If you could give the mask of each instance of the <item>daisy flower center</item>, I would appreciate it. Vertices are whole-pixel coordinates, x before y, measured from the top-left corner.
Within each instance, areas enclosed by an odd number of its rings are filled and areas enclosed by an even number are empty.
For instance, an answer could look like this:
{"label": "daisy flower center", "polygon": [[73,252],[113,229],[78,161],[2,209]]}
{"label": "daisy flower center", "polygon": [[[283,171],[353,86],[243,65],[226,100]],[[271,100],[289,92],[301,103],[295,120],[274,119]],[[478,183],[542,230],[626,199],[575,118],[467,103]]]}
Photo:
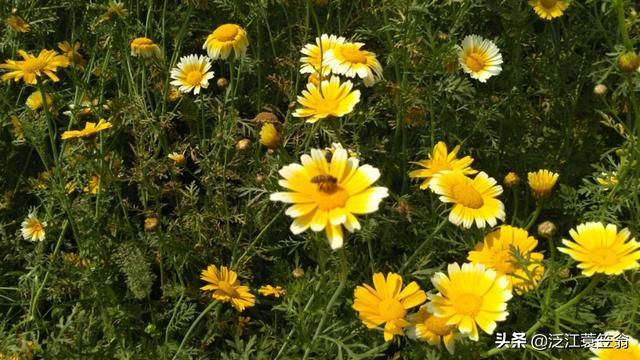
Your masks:
{"label": "daisy flower center", "polygon": [[27,227],[30,234],[39,234],[43,229],[42,223],[39,221],[34,219],[30,221]]}
{"label": "daisy flower center", "polygon": [[610,248],[603,247],[595,249],[591,252],[594,258],[594,262],[601,266],[606,267],[612,266],[620,262],[620,258],[616,252]]}
{"label": "daisy flower center", "polygon": [[317,106],[317,112],[320,113],[325,113],[329,114],[333,112],[339,105],[339,101],[334,99],[328,99],[324,98]]}
{"label": "daisy flower center", "polygon": [[478,72],[485,68],[486,63],[485,56],[482,54],[472,52],[468,54],[465,58],[465,64],[474,72]]}
{"label": "daisy flower center", "polygon": [[470,294],[463,294],[456,299],[454,303],[454,307],[457,313],[469,316],[475,317],[479,312],[481,308],[482,299],[476,295]]}
{"label": "daisy flower center", "polygon": [[549,9],[552,8],[557,4],[558,0],[541,0],[540,2],[542,6]]}
{"label": "daisy flower center", "polygon": [[201,71],[199,70],[193,70],[188,73],[185,79],[185,82],[192,86],[196,86],[200,84],[202,80],[203,75]]}
{"label": "daisy flower center", "polygon": [[23,71],[26,72],[31,73],[35,73],[40,71],[46,66],[45,62],[38,58],[31,58],[33,59],[29,59],[24,62]]}
{"label": "daisy flower center", "polygon": [[238,33],[238,27],[234,25],[230,24],[226,24],[217,28],[213,33],[213,37],[222,42],[230,41],[234,40],[236,36]]}
{"label": "daisy flower center", "polygon": [[453,196],[457,203],[461,204],[466,207],[475,209],[479,209],[483,206],[484,202],[480,193],[468,183],[458,183],[452,187]]}
{"label": "daisy flower center", "polygon": [[402,305],[398,300],[394,299],[385,299],[379,303],[378,308],[380,315],[386,322],[390,322],[399,319],[404,318],[406,314],[406,311]]}
{"label": "daisy flower center", "polygon": [[341,52],[344,58],[348,61],[352,63],[359,63],[366,64],[367,62],[366,52],[357,49],[351,48],[346,47],[341,49]]}
{"label": "daisy flower center", "polygon": [[448,319],[440,317],[434,316],[430,316],[424,323],[425,327],[431,332],[439,336],[444,336],[448,335],[451,331],[452,327],[451,325],[445,325]]}
{"label": "daisy flower center", "polygon": [[344,207],[349,196],[347,191],[339,186],[335,177],[328,175],[319,175],[312,178],[311,182],[317,185],[317,191],[313,195],[313,199],[321,210],[329,210],[340,207]]}
{"label": "daisy flower center", "polygon": [[219,289],[226,293],[228,296],[233,297],[238,297],[238,294],[234,287],[228,282],[226,281],[220,281],[218,284]]}

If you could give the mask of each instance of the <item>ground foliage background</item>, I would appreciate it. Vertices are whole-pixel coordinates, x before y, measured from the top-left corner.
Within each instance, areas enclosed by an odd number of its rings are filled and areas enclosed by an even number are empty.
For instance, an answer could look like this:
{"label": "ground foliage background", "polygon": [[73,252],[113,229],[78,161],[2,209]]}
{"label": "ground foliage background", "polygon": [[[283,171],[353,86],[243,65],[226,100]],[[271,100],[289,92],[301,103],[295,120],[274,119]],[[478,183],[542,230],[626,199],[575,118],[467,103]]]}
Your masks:
{"label": "ground foliage background", "polygon": [[[131,0],[124,3],[127,16],[104,19],[108,2],[65,0],[0,1],[2,19],[16,12],[32,26],[28,33],[19,33],[6,26],[0,29],[0,52],[2,60],[16,58],[17,50],[54,49],[59,41],[80,42],[86,68],[58,70],[61,82],[45,84],[54,101],[51,112],[60,131],[67,129],[69,118],[62,113],[85,97],[97,100],[94,111],[115,125],[101,135],[98,149],[76,142],[69,143],[66,158],[57,162],[65,181],[78,183],[78,190],[68,195],[60,184],[41,174],[47,168],[40,154],[50,153],[45,113],[30,111],[24,103],[31,90],[22,83],[4,82],[0,85],[0,296],[0,353],[27,358],[70,359],[74,358],[171,359],[201,358],[244,359],[355,358],[437,359],[450,357],[445,350],[402,337],[385,344],[381,332],[366,330],[351,307],[355,285],[371,282],[373,272],[397,271],[446,215],[447,206],[406,176],[414,161],[425,158],[437,141],[462,145],[461,153],[475,158],[474,166],[500,181],[511,170],[526,180],[526,172],[546,168],[560,173],[559,182],[536,222],[551,220],[558,226],[557,242],[576,224],[589,220],[615,223],[638,235],[640,213],[636,94],[640,80],[637,74],[623,74],[616,66],[617,55],[624,49],[614,0],[573,1],[565,15],[551,22],[538,18],[525,0],[359,1],[230,0],[190,1]],[[290,234],[283,205],[269,201],[269,194],[278,190],[278,170],[312,148],[323,148],[339,141],[382,172],[380,183],[391,191],[378,212],[362,218],[362,231],[347,236],[345,251],[349,263],[346,287],[330,308],[326,308],[339,283],[339,257],[331,251],[322,233]],[[362,90],[362,99],[352,114],[314,127],[291,115],[297,95],[307,81],[298,71],[301,47],[323,32],[364,42],[383,64],[385,80]],[[176,102],[167,101],[169,71],[178,56],[199,52],[206,37],[216,26],[230,21],[246,28],[251,43],[238,75],[228,62],[214,61],[215,77],[202,96],[184,95]],[[600,332],[614,328],[639,336],[640,293],[636,270],[606,281],[559,319],[562,332]],[[228,305],[205,315],[177,354],[188,328],[212,299],[201,291],[200,272],[209,264],[230,265],[252,289],[268,283],[285,287],[288,293],[281,299],[259,297],[258,304],[240,315]],[[499,324],[498,331],[524,331],[545,313],[542,298],[551,285],[551,306],[564,303],[586,284],[568,256],[557,256],[537,290],[509,302],[509,319]],[[416,280],[425,291],[433,288],[428,278],[451,262],[460,262],[485,232],[446,225],[404,273],[405,281]],[[482,85],[457,69],[455,47],[468,33],[494,40],[505,60],[502,73]],[[280,120],[284,148],[270,152],[258,142],[259,127],[252,120],[259,111],[272,111]],[[524,183],[501,196],[510,223],[515,197],[519,197],[519,218],[526,218],[536,207]],[[130,40],[143,35],[155,40],[165,56],[148,63],[130,56]],[[19,225],[33,208],[47,224],[45,242],[24,241]],[[478,358],[494,347],[492,336],[483,334],[478,342],[459,342],[454,358]],[[632,41],[638,38],[639,21],[633,1],[621,1]],[[610,190],[595,183],[602,171],[617,172],[618,184]],[[549,357],[529,349],[496,354],[506,359]],[[169,152],[185,150],[189,161],[183,169],[167,158]],[[232,92],[215,85],[216,79],[238,77]],[[552,353],[563,358],[587,358],[585,349]],[[94,175],[101,179],[96,196],[82,191]],[[24,140],[17,140],[11,115],[18,116],[24,128]],[[156,231],[145,231],[144,221],[151,216],[160,221]],[[248,149],[238,151],[235,144],[245,137],[253,142]],[[603,97],[593,93],[595,84],[605,84],[609,90]],[[205,137],[197,132],[199,119],[205,119]],[[547,242],[541,239],[539,249],[548,256]],[[305,269],[302,278],[291,275],[295,268]],[[316,335],[317,326],[326,313],[323,329]]]}

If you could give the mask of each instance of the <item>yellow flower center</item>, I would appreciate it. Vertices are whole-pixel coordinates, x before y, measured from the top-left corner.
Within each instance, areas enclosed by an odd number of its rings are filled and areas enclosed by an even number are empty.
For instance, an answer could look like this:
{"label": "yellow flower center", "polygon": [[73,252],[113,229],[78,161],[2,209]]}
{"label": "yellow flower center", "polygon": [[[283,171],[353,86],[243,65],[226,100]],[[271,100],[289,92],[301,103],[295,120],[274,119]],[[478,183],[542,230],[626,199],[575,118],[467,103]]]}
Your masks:
{"label": "yellow flower center", "polygon": [[402,305],[398,300],[394,299],[385,299],[379,303],[378,308],[380,315],[386,322],[390,322],[399,319],[404,318],[406,314],[406,311]]}
{"label": "yellow flower center", "polygon": [[433,171],[434,174],[445,170],[453,170],[453,169],[450,163],[445,159],[441,160],[431,160],[431,162],[429,165],[429,169]]}
{"label": "yellow flower center", "polygon": [[462,182],[453,186],[452,190],[453,196],[457,203],[469,208],[478,209],[483,206],[484,202],[480,193],[470,184],[466,182]]}
{"label": "yellow flower center", "polygon": [[484,55],[479,53],[471,52],[465,58],[465,64],[469,67],[471,71],[476,72],[478,72],[484,69],[486,65],[486,60]]}
{"label": "yellow flower center", "polygon": [[344,207],[349,197],[348,192],[337,184],[337,180],[335,177],[328,175],[319,175],[311,178],[311,183],[316,184],[317,186],[317,191],[312,195],[313,199],[321,210],[327,211],[339,207]]}
{"label": "yellow flower center", "polygon": [[46,67],[47,63],[39,58],[32,58],[24,61],[23,70],[26,73],[35,73],[40,71]]}
{"label": "yellow flower center", "polygon": [[200,84],[202,79],[202,72],[199,70],[193,70],[188,73],[185,79],[186,83],[192,86],[196,86]]}
{"label": "yellow flower center", "polygon": [[431,316],[424,321],[425,327],[431,332],[439,336],[445,336],[451,333],[452,327],[451,325],[445,325],[448,319],[435,316]]}
{"label": "yellow flower center", "polygon": [[234,40],[237,35],[239,30],[237,25],[229,24],[224,24],[214,30],[213,35],[214,38],[222,42],[226,42]]}
{"label": "yellow flower center", "polygon": [[226,293],[229,297],[238,297],[238,294],[234,287],[229,282],[225,281],[219,281],[218,285],[219,289]]}
{"label": "yellow flower center", "polygon": [[32,235],[36,235],[42,232],[43,230],[43,226],[41,222],[37,220],[34,219],[33,221],[32,219],[28,225],[28,229],[29,231]]}
{"label": "yellow flower center", "polygon": [[341,53],[346,60],[351,63],[357,63],[366,64],[367,62],[366,52],[362,51],[358,49],[347,47],[341,49]]}
{"label": "yellow flower center", "polygon": [[495,270],[503,274],[510,274],[514,272],[513,260],[514,260],[512,255],[509,249],[503,249],[493,254],[493,266]]}
{"label": "yellow flower center", "polygon": [[550,9],[554,7],[557,4],[558,0],[541,0],[540,2],[542,6],[548,9]]}
{"label": "yellow flower center", "polygon": [[479,312],[481,308],[482,300],[479,296],[472,294],[463,294],[458,297],[454,302],[454,307],[457,313],[463,315],[475,317]]}
{"label": "yellow flower center", "polygon": [[603,267],[608,267],[619,263],[620,259],[619,255],[612,249],[607,247],[603,247],[599,248],[593,249],[592,253],[593,261],[597,264]]}

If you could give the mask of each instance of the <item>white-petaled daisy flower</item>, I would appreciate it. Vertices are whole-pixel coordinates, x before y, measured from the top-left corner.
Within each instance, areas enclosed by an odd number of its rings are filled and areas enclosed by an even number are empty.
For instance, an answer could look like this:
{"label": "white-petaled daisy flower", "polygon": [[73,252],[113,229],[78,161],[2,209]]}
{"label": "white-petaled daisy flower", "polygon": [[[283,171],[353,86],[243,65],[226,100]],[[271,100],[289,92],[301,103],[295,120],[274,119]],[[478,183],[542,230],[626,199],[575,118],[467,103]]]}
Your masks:
{"label": "white-petaled daisy flower", "polygon": [[36,213],[31,212],[25,220],[21,224],[21,231],[22,235],[25,240],[36,241],[43,241],[45,238],[45,232],[44,228],[47,226],[46,222],[39,220]]}
{"label": "white-petaled daisy flower", "polygon": [[357,76],[361,78],[366,86],[372,86],[376,82],[383,77],[383,70],[381,65],[377,59],[375,53],[360,49],[365,43],[354,42],[350,43],[337,44],[334,48],[326,52],[326,62],[333,73],[353,78]]}
{"label": "white-petaled daisy flower", "polygon": [[310,74],[319,73],[321,64],[321,62],[324,64],[323,69],[323,75],[326,76],[331,73],[331,69],[327,65],[327,52],[331,50],[338,45],[345,43],[345,38],[334,35],[322,34],[321,37],[316,37],[315,44],[306,44],[300,52],[304,55],[300,60],[302,64],[300,69],[300,73],[305,74]]}
{"label": "white-petaled daisy flower", "polygon": [[182,57],[176,67],[171,70],[171,78],[174,79],[171,84],[177,87],[180,92],[187,93],[193,90],[193,94],[199,94],[201,88],[207,88],[209,81],[214,75],[213,71],[209,71],[211,67],[210,57],[202,55],[195,55],[193,54]]}
{"label": "white-petaled daisy flower", "polygon": [[503,63],[502,55],[496,45],[492,42],[477,35],[469,35],[464,38],[461,46],[457,47],[460,64],[465,72],[469,74],[472,78],[484,83],[490,77],[499,74],[502,70],[501,64]]}

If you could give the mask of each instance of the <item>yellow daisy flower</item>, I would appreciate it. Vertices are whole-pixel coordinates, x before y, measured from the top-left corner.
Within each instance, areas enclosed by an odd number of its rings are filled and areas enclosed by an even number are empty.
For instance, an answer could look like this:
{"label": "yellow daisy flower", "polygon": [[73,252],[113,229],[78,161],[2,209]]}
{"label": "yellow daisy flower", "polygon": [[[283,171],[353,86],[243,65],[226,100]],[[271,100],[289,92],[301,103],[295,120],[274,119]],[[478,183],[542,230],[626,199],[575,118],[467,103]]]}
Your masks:
{"label": "yellow daisy flower", "polygon": [[9,72],[2,75],[2,80],[11,80],[18,81],[22,80],[28,84],[34,85],[38,82],[37,77],[46,74],[52,81],[56,82],[60,80],[55,73],[58,67],[64,68],[69,66],[69,59],[63,55],[58,55],[56,51],[43,49],[36,57],[22,50],[18,50],[18,53],[24,60],[6,60],[5,64],[0,64],[0,68],[10,70]]}
{"label": "yellow daisy flower", "polygon": [[47,225],[47,223],[38,219],[36,213],[30,213],[26,219],[21,223],[21,231],[22,235],[25,240],[36,241],[41,241],[45,240],[45,228]]}
{"label": "yellow daisy flower", "polygon": [[457,155],[460,149],[460,145],[457,145],[449,154],[446,143],[439,141],[434,147],[428,159],[412,163],[422,166],[424,169],[415,170],[410,172],[409,175],[412,178],[423,178],[425,179],[420,186],[420,189],[424,190],[429,189],[429,182],[434,175],[444,170],[453,170],[465,175],[471,175],[478,172],[470,167],[470,164],[475,160],[468,155],[458,160]]}
{"label": "yellow daisy flower", "polygon": [[532,6],[536,14],[543,19],[548,20],[562,16],[564,12],[568,7],[569,5],[566,1],[558,0],[529,0],[528,2],[530,6]]}
{"label": "yellow daisy flower", "polygon": [[58,47],[69,60],[72,65],[77,67],[83,70],[86,64],[86,61],[80,53],[79,50],[81,46],[80,42],[76,41],[72,47],[68,41],[58,42]]}
{"label": "yellow daisy flower", "polygon": [[360,101],[360,90],[352,90],[353,85],[349,80],[341,84],[338,77],[332,76],[330,80],[322,81],[320,87],[318,87],[312,83],[307,83],[307,90],[302,90],[302,96],[298,96],[297,100],[303,107],[295,110],[293,116],[297,117],[308,118],[305,122],[312,123],[330,116],[341,117],[353,111],[354,106]]}
{"label": "yellow daisy flower", "polygon": [[455,330],[455,326],[446,324],[448,318],[438,317],[428,311],[426,305],[423,305],[415,315],[409,317],[413,324],[409,330],[410,337],[420,339],[426,341],[431,345],[438,346],[443,342],[449,353],[453,354],[455,349],[455,340],[457,337]]}
{"label": "yellow daisy flower", "polygon": [[100,189],[100,179],[97,175],[92,175],[90,180],[89,182],[83,189],[84,192],[91,195],[96,195]]}
{"label": "yellow daisy flower", "polygon": [[230,303],[239,312],[255,305],[255,296],[249,292],[249,287],[241,285],[237,278],[237,273],[222,265],[219,270],[215,265],[209,265],[206,270],[203,270],[200,278],[210,284],[201,287],[201,290],[208,291],[212,291],[212,298],[216,300]]}
{"label": "yellow daisy flower", "polygon": [[168,155],[168,158],[172,160],[178,166],[182,166],[186,164],[186,161],[185,152],[180,153],[176,152],[173,152]]}
{"label": "yellow daisy flower", "polygon": [[[467,259],[473,263],[479,263],[485,265],[487,268],[495,270],[499,275],[506,275],[509,281],[510,287],[514,289],[517,294],[521,294],[530,290],[537,285],[544,273],[544,268],[541,263],[544,257],[542,253],[533,251],[539,242],[536,239],[528,234],[527,230],[503,224],[500,228],[484,236],[484,241],[478,243],[475,250],[469,252]],[[528,260],[526,269],[518,264],[518,258],[514,252],[515,248],[521,257]]]}
{"label": "yellow daisy flower", "polygon": [[502,70],[501,64],[503,63],[502,56],[494,43],[479,36],[475,35],[469,35],[464,38],[461,46],[457,46],[459,62],[465,73],[470,74],[471,78],[476,79],[484,83],[491,77],[499,74]]}
{"label": "yellow daisy flower", "polygon": [[[26,101],[26,106],[31,110],[35,111],[43,107],[43,97],[41,92],[38,90],[30,94]],[[49,93],[45,96],[48,108],[50,109],[53,104],[53,97]]]}
{"label": "yellow daisy flower", "polygon": [[357,76],[361,78],[366,86],[372,86],[379,80],[383,78],[383,70],[381,65],[377,59],[375,53],[359,49],[365,44],[363,43],[356,42],[352,43],[339,43],[325,54],[327,59],[326,62],[333,73],[353,78]]}
{"label": "yellow daisy flower", "polygon": [[272,123],[265,123],[262,127],[260,131],[260,143],[265,146],[269,148],[276,148],[280,143],[280,137],[278,131]]}
{"label": "yellow daisy flower", "polygon": [[384,187],[374,187],[370,186],[381,176],[379,170],[369,165],[360,166],[357,158],[349,157],[345,149],[340,148],[335,151],[329,163],[323,151],[316,149],[311,149],[311,156],[305,154],[301,156],[301,165],[296,163],[285,166],[278,172],[284,178],[279,181],[279,185],[292,191],[288,192],[279,192],[271,194],[270,200],[294,204],[286,210],[286,214],[294,219],[290,229],[293,234],[299,234],[310,228],[316,232],[324,230],[333,250],[343,246],[343,236],[342,225],[350,232],[359,230],[361,226],[355,215],[371,213],[377,211],[380,201],[388,195],[388,189]]}
{"label": "yellow daisy flower", "polygon": [[534,196],[541,198],[548,196],[556,183],[559,175],[548,170],[541,169],[536,172],[528,172],[528,182],[529,186],[533,192]]}
{"label": "yellow daisy flower", "polygon": [[276,298],[280,298],[286,294],[286,290],[281,287],[282,286],[277,286],[273,287],[272,285],[263,285],[258,291],[259,293],[264,296],[272,296]]}
{"label": "yellow daisy flower", "polygon": [[[331,73],[331,69],[327,63],[327,53],[328,51],[345,42],[345,38],[334,35],[322,34],[321,37],[317,37],[314,44],[306,44],[300,52],[304,55],[300,60],[302,64],[300,69],[300,73],[305,74],[317,74],[320,72],[321,62],[323,66],[323,75],[326,76]],[[310,76],[310,81],[312,81]]]}
{"label": "yellow daisy flower", "polygon": [[513,297],[509,287],[509,282],[505,276],[497,274],[494,270],[486,269],[484,265],[465,263],[461,267],[456,263],[448,264],[448,276],[441,272],[436,273],[431,280],[434,286],[440,293],[430,296],[431,301],[427,305],[427,309],[436,316],[447,318],[446,325],[455,325],[462,334],[468,335],[471,340],[479,341],[478,325],[485,333],[492,334],[497,325],[496,321],[505,321],[508,315],[507,308],[507,301]]}
{"label": "yellow daisy flower", "polygon": [[139,37],[132,40],[130,44],[131,52],[131,56],[137,57],[139,56],[145,58],[161,58],[161,51],[158,45],[154,43],[151,39],[144,37]]}
{"label": "yellow daisy flower", "polygon": [[241,26],[234,24],[223,24],[215,29],[207,38],[202,48],[207,50],[209,56],[212,60],[223,59],[227,59],[233,50],[235,58],[238,58],[244,55],[248,47],[249,43],[246,31]]}
{"label": "yellow daisy flower", "polygon": [[398,274],[389,272],[386,277],[381,273],[374,273],[373,278],[374,288],[367,284],[361,286],[357,286],[354,292],[354,301],[352,308],[359,312],[359,318],[369,330],[384,324],[384,337],[385,341],[391,341],[395,335],[403,336],[403,328],[411,324],[405,318],[407,314],[407,310],[420,305],[426,301],[427,297],[425,293],[415,281],[410,283],[403,289],[403,282],[402,277]]}
{"label": "yellow daisy flower", "polygon": [[627,228],[617,231],[616,225],[611,224],[605,225],[600,222],[588,222],[577,226],[569,232],[574,242],[565,239],[561,242],[567,247],[559,247],[558,250],[570,256],[580,263],[576,266],[582,270],[582,274],[589,277],[597,273],[603,273],[607,275],[618,275],[627,270],[640,268],[640,244],[633,238],[629,240],[631,234]]}
{"label": "yellow daisy flower", "polygon": [[[627,335],[622,334],[617,331],[606,331],[605,336],[612,341],[608,344],[604,344],[598,343],[599,347],[591,347],[590,349],[596,356],[589,358],[592,360],[640,360],[640,343],[635,339]],[[628,346],[623,346],[624,343]]]}
{"label": "yellow daisy flower", "polygon": [[501,201],[495,198],[503,192],[502,186],[496,184],[496,180],[490,177],[484,172],[479,173],[472,179],[458,172],[449,170],[444,170],[434,175],[429,184],[430,187],[436,194],[441,195],[440,200],[445,203],[454,203],[453,207],[449,215],[449,221],[456,225],[461,225],[465,228],[470,228],[474,222],[478,228],[483,228],[488,224],[495,227],[498,219],[504,221],[505,214],[504,205]]}
{"label": "yellow daisy flower", "polygon": [[23,19],[19,16],[15,15],[11,15],[5,20],[7,24],[8,25],[13,29],[18,32],[20,32],[25,33],[30,31],[30,25]]}
{"label": "yellow daisy flower", "polygon": [[181,58],[176,68],[171,70],[171,78],[174,79],[170,84],[179,88],[182,93],[187,93],[193,90],[196,95],[200,93],[201,88],[207,88],[209,84],[209,80],[214,76],[214,71],[209,71],[211,67],[211,63],[209,57],[201,55],[189,55]]}
{"label": "yellow daisy flower", "polygon": [[61,139],[64,140],[72,138],[87,137],[91,136],[97,133],[107,129],[112,128],[112,124],[104,119],[100,119],[98,123],[88,122],[85,123],[85,128],[81,130],[74,130],[66,131],[62,134]]}

